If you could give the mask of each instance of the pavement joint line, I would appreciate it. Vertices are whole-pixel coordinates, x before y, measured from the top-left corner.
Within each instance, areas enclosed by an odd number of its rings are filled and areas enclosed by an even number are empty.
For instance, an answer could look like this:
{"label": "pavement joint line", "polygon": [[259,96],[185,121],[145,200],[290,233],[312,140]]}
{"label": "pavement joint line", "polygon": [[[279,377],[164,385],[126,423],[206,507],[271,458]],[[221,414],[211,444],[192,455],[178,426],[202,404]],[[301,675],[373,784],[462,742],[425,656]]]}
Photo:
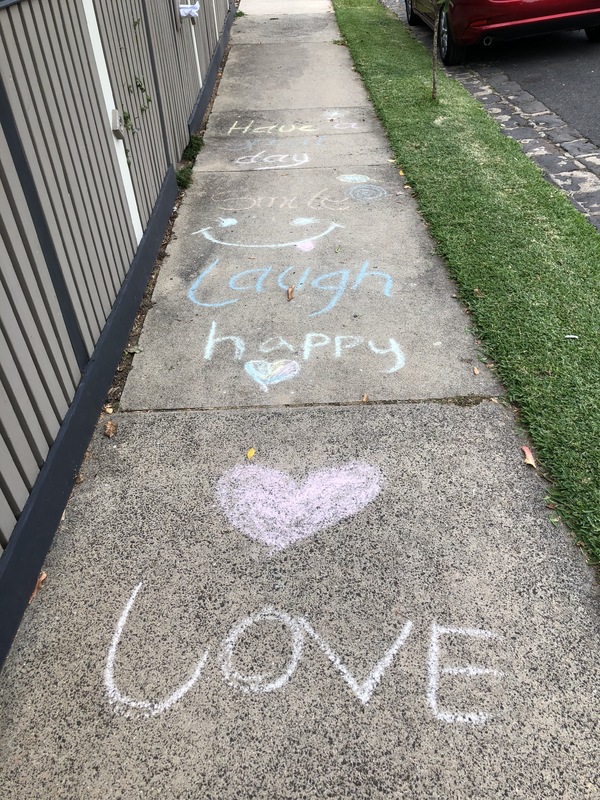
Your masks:
{"label": "pavement joint line", "polygon": [[[448,68],[440,65],[447,75],[456,80],[478,101],[490,116],[498,121],[503,133],[523,145],[535,140],[542,142],[550,150],[545,156],[565,160],[579,171],[587,173],[587,178],[577,177],[581,181],[587,180],[596,186],[592,189],[583,190],[579,187],[565,187],[558,177],[566,170],[559,168],[553,169],[549,164],[537,162],[537,153],[529,152],[522,147],[523,152],[538,166],[549,180],[561,189],[575,208],[587,218],[591,225],[600,231],[600,218],[597,218],[596,206],[589,204],[587,195],[600,190],[600,165],[593,169],[579,161],[580,158],[597,156],[598,148],[578,131],[563,120],[553,111],[536,100],[537,105],[543,107],[529,113],[517,103],[531,104],[531,96],[499,69],[494,68],[492,81],[467,65]],[[416,28],[408,25],[404,5],[395,0],[380,0],[384,6],[402,21],[414,39],[431,48],[432,34],[428,28]],[[542,122],[536,125],[535,118],[550,116],[559,122],[556,126],[548,127]],[[580,143],[583,149],[591,148],[589,153],[571,153],[567,146]],[[569,138],[560,142],[552,134],[565,127]],[[510,127],[500,117],[517,117],[520,121]],[[524,138],[521,133],[527,127],[531,128],[532,138]],[[483,98],[491,93],[495,95],[488,105]],[[502,84],[510,85],[509,93],[503,94]]]}
{"label": "pavement joint line", "polygon": [[183,413],[258,410],[291,409],[320,408],[333,408],[387,406],[416,405],[428,404],[437,405],[455,405],[459,407],[474,407],[483,403],[490,402],[501,404],[508,403],[505,395],[470,395],[435,398],[387,399],[365,401],[359,400],[353,401],[349,400],[343,401],[292,403],[279,403],[275,406],[268,406],[257,404],[187,407],[174,407],[145,409],[137,408],[119,409],[113,413],[126,414],[150,414]]}

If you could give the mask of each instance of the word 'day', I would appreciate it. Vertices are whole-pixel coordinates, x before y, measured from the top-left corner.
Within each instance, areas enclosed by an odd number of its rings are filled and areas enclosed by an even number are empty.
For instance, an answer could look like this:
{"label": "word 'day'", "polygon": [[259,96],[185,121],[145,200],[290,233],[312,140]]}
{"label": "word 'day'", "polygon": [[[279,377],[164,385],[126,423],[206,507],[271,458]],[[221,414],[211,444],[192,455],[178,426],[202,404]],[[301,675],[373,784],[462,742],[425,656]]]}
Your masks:
{"label": "word 'day'", "polygon": [[[235,623],[215,651],[221,670],[223,680],[235,690],[262,695],[284,690],[294,676],[303,658],[306,644],[313,644],[311,652],[321,656],[329,680],[330,665],[338,672],[349,691],[363,705],[368,703],[397,655],[407,642],[413,628],[412,621],[406,621],[388,648],[364,678],[357,678],[339,655],[315,629],[305,617],[292,615],[284,611],[268,606]],[[448,724],[462,724],[481,725],[488,721],[489,715],[483,711],[441,708],[438,701],[439,686],[446,676],[451,676],[453,684],[457,677],[472,678],[485,676],[492,680],[502,678],[502,673],[495,669],[474,664],[443,664],[442,645],[444,637],[458,637],[488,641],[500,639],[497,634],[488,630],[457,627],[445,627],[433,622],[430,628],[430,642],[427,663],[427,687],[426,704],[435,720]],[[115,661],[127,621],[142,586],[141,581],[134,588],[118,621],[109,650],[104,672],[104,684],[109,702],[116,712],[128,717],[157,717],[182,700],[199,681],[204,667],[211,653],[211,647],[206,648],[185,681],[162,700],[138,699],[129,696],[117,686],[115,675]],[[274,622],[282,626],[289,634],[291,651],[288,661],[279,675],[265,675],[252,670],[249,674],[236,669],[236,648],[246,633],[255,626]]]}

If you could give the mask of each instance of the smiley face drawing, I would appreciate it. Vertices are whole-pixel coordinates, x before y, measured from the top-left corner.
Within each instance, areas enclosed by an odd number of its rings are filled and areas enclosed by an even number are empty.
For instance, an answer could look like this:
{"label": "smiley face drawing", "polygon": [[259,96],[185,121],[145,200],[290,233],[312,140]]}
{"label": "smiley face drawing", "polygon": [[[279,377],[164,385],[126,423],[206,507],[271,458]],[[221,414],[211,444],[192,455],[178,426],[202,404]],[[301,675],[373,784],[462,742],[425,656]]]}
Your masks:
{"label": "smiley face drawing", "polygon": [[[224,241],[216,237],[212,232],[216,226],[211,226],[195,231],[190,235],[196,235],[200,234],[207,240],[215,244],[219,244],[227,246],[245,248],[278,249],[290,247],[294,247],[306,252],[313,250],[315,246],[314,242],[328,235],[337,228],[343,228],[344,226],[335,222],[331,222],[326,228],[315,235],[300,239],[296,239],[280,243],[256,243]],[[290,223],[295,226],[305,226],[320,224],[320,219],[310,218],[296,218]],[[236,218],[221,218],[218,223],[218,227],[225,228],[231,228],[239,223]]]}

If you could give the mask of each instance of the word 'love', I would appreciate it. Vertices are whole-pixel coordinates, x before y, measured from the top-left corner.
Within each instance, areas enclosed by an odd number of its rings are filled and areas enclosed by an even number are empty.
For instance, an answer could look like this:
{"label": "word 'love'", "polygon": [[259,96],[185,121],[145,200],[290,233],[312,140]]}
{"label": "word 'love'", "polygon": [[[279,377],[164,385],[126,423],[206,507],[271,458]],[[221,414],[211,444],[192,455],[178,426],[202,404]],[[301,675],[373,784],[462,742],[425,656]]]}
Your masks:
{"label": "word 'love'", "polygon": [[[305,617],[291,615],[284,611],[268,606],[234,624],[218,648],[216,656],[220,664],[223,680],[234,689],[244,692],[264,695],[285,689],[296,672],[303,657],[306,642],[314,644],[313,651],[319,651],[339,674],[351,693],[364,705],[369,702],[387,670],[411,634],[414,623],[407,621],[394,641],[362,681],[355,677],[342,659],[312,626]],[[503,674],[498,670],[476,664],[443,664],[442,651],[444,637],[458,637],[485,640],[499,639],[498,634],[488,630],[442,626],[433,621],[430,628],[430,639],[427,662],[427,706],[435,719],[444,723],[480,725],[488,721],[489,715],[483,711],[441,708],[438,703],[440,684],[444,677],[457,677],[474,678],[485,675],[498,680]],[[156,717],[183,699],[198,682],[211,652],[210,646],[205,650],[189,678],[162,701],[131,698],[118,687],[115,678],[115,660],[127,620],[142,586],[141,581],[133,590],[117,624],[109,650],[104,673],[104,682],[108,700],[116,712],[128,717]],[[235,651],[240,641],[252,627],[267,623],[275,623],[284,627],[290,635],[291,653],[287,664],[279,675],[252,673],[245,673],[236,668]]]}

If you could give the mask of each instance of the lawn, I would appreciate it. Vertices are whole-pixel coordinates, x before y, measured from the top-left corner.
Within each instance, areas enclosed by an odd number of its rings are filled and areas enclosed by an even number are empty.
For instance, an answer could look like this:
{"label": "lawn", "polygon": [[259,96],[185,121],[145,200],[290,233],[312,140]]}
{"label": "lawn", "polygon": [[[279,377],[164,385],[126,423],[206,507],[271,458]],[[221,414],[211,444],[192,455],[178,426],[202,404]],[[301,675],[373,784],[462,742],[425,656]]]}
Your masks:
{"label": "lawn", "polygon": [[592,562],[600,562],[600,235],[539,170],[459,84],[441,73],[437,101],[431,99],[431,54],[412,38],[403,24],[375,0],[333,0],[339,26],[386,131],[399,165],[416,196],[422,214],[459,289],[461,300],[471,310],[475,332],[533,441],[540,471],[550,480],[551,515],[560,514],[587,551]]}

